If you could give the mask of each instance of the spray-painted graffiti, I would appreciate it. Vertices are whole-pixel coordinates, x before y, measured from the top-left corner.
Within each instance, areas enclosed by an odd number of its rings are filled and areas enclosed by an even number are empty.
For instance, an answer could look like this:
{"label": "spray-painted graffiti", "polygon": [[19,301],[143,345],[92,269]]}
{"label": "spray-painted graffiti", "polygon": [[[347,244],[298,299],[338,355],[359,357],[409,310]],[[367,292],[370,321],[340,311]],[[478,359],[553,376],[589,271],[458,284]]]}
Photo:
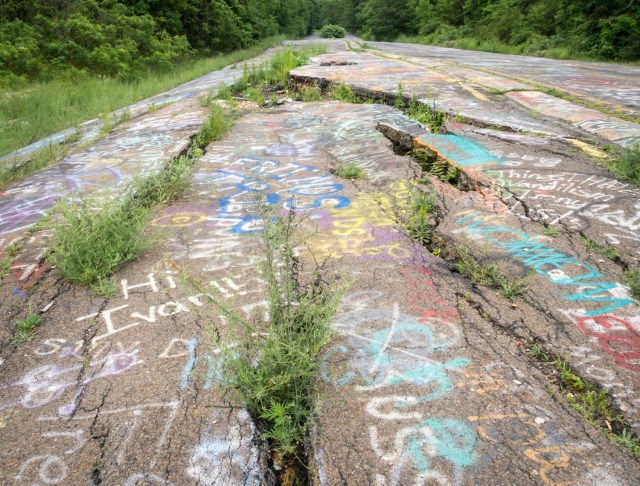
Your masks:
{"label": "spray-painted graffiti", "polygon": [[[491,224],[494,217],[472,211],[459,213],[456,222],[463,225],[465,233],[477,237],[481,237],[507,251],[512,257],[537,273],[547,277],[552,284],[578,288],[576,293],[564,295],[563,299],[573,302],[582,302],[591,306],[605,304],[605,306],[586,311],[585,315],[590,317],[607,314],[613,310],[635,304],[622,284],[607,281],[606,276],[587,264],[579,261],[575,256],[565,254],[540,242],[536,237],[531,237],[523,231],[516,230],[508,226]],[[577,272],[577,275],[570,275]]]}
{"label": "spray-painted graffiti", "polygon": [[[143,362],[138,358],[139,348],[126,349],[121,345],[118,352],[110,352],[103,358],[84,363],[81,356],[76,355],[71,348],[66,348],[64,352],[70,359],[71,363],[60,365],[42,365],[28,372],[20,379],[8,385],[1,385],[0,390],[7,394],[11,394],[15,390],[20,390],[21,396],[16,400],[11,400],[0,405],[0,411],[17,406],[28,408],[39,408],[49,404],[64,396],[68,389],[76,388],[72,399],[64,405],[58,408],[58,414],[67,415],[73,413],[78,405],[77,401],[84,392],[89,384],[100,379],[125,372]],[[87,377],[82,377],[78,380],[81,370],[86,371]]]}

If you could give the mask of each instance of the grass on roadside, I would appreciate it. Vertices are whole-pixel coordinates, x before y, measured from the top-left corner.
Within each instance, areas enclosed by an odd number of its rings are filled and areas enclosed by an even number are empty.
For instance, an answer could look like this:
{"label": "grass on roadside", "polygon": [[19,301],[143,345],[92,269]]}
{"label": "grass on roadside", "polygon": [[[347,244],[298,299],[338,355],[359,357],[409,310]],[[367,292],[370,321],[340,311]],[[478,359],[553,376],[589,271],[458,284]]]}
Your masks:
{"label": "grass on roadside", "polygon": [[171,71],[162,73],[151,73],[134,84],[113,79],[90,78],[85,80],[70,82],[35,83],[22,90],[3,92],[0,98],[0,156],[39,140],[45,136],[74,126],[93,118],[99,117],[102,112],[110,112],[151,96],[228,65],[254,57],[268,48],[279,44],[284,37],[279,36],[264,40],[251,48],[216,57],[197,60],[177,65]]}
{"label": "grass on roadside", "polygon": [[529,349],[529,355],[534,359],[552,368],[554,376],[560,388],[562,394],[570,405],[585,418],[587,422],[606,433],[609,439],[614,443],[630,450],[636,457],[640,457],[640,438],[634,432],[622,416],[614,410],[611,397],[608,391],[584,380],[572,370],[568,362],[559,357],[547,352],[539,342],[533,342]]}
{"label": "grass on roadside", "polygon": [[136,258],[150,246],[144,231],[153,205],[172,201],[188,188],[190,182],[189,173],[191,166],[202,154],[204,149],[211,141],[220,139],[233,126],[233,120],[219,105],[212,103],[209,117],[201,129],[194,137],[187,153],[171,160],[159,171],[147,177],[135,180],[120,199],[97,200],[85,198],[78,204],[63,202],[56,207],[59,216],[53,224],[54,232],[52,250],[48,261],[60,270],[64,277],[73,282],[91,285],[96,294],[108,297],[112,292],[112,286],[107,279],[119,266]]}
{"label": "grass on roadside", "polygon": [[28,342],[32,337],[34,331],[44,323],[44,318],[39,314],[33,312],[30,307],[26,317],[17,322],[14,333],[11,340],[11,344],[17,346]]}
{"label": "grass on roadside", "polygon": [[463,276],[473,283],[490,287],[496,289],[498,293],[510,300],[524,295],[527,288],[525,280],[521,278],[511,279],[503,275],[496,264],[484,264],[479,261],[467,249],[458,249],[458,260],[455,265],[456,270]]}
{"label": "grass on roadside", "polygon": [[225,367],[231,387],[237,391],[248,410],[257,421],[264,437],[270,440],[273,449],[283,456],[284,468],[302,448],[315,410],[316,383],[319,370],[318,356],[332,335],[330,323],[343,294],[343,288],[335,282],[326,284],[316,271],[309,284],[300,284],[298,262],[294,256],[295,252],[294,236],[295,228],[293,211],[286,217],[278,216],[267,209],[263,217],[265,224],[261,237],[265,259],[262,268],[262,278],[268,283],[267,296],[269,312],[269,322],[252,323],[245,320],[238,314],[232,314],[230,321],[236,323],[242,332],[242,346],[231,348],[225,353]]}

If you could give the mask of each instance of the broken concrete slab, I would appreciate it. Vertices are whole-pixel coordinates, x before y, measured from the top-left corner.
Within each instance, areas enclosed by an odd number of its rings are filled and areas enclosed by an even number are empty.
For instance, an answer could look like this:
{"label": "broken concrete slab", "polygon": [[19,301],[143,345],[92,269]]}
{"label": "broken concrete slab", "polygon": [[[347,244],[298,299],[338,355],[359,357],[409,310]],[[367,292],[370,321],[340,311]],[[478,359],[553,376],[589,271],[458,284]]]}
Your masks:
{"label": "broken concrete slab", "polygon": [[[317,84],[330,83],[346,83],[359,90],[373,94],[383,94],[393,97],[401,91],[404,96],[416,95],[421,102],[451,115],[469,119],[481,126],[490,127],[499,127],[512,131],[525,131],[550,136],[559,136],[567,134],[557,127],[539,120],[533,120],[525,115],[489,102],[485,95],[449,76],[440,72],[402,60],[389,59],[370,54],[351,52],[314,57],[316,63],[292,70],[290,76],[294,81]],[[321,62],[342,64],[333,66],[321,66]]]}
{"label": "broken concrete slab", "polygon": [[640,114],[640,70],[637,66],[609,63],[585,62],[570,60],[557,60],[530,56],[510,55],[414,44],[382,42],[369,42],[371,47],[385,52],[407,57],[420,57],[430,62],[436,62],[444,66],[455,64],[509,77],[518,80],[531,81],[549,88],[555,88],[578,97],[636,117]]}
{"label": "broken concrete slab", "polygon": [[640,142],[640,124],[626,121],[574,103],[543,93],[535,91],[521,91],[505,94],[511,99],[530,109],[535,110],[545,115],[561,119],[573,124],[577,127],[628,148]]}

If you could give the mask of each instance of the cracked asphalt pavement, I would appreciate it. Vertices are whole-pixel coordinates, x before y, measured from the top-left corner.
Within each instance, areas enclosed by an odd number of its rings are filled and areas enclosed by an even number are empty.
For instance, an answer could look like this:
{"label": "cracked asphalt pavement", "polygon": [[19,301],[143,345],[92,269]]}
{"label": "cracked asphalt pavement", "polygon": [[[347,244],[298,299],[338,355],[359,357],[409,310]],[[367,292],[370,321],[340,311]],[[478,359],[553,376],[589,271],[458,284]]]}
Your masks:
{"label": "cracked asphalt pavement", "polygon": [[[299,103],[249,110],[223,140],[211,143],[192,169],[192,187],[174,203],[155,209],[148,229],[154,248],[116,273],[117,294],[107,300],[66,282],[46,262],[50,233],[46,225],[31,235],[28,231],[57,199],[76,192],[113,198],[135,175],[153,172],[185,149],[207,115],[196,99],[234,73],[214,73],[165,98],[173,103],[151,113],[143,111],[102,139],[77,151],[56,166],[13,185],[0,194],[0,250],[18,241],[21,246],[0,286],[0,484],[123,485],[255,485],[276,483],[270,451],[257,425],[225,383],[222,345],[242,345],[240,335],[216,301],[252,320],[266,317],[265,284],[258,269],[262,261],[260,199],[284,213],[293,210],[306,237],[297,251],[302,266],[349,284],[332,324],[336,333],[322,355],[315,424],[306,445],[311,485],[541,484],[636,485],[640,476],[639,460],[573,409],[554,380],[527,352],[534,341],[569,363],[577,375],[610,393],[615,410],[637,434],[640,430],[640,306],[620,278],[640,260],[640,190],[611,176],[600,164],[607,143],[626,148],[640,138],[637,122],[640,68],[518,57],[403,44],[370,43],[367,50],[352,38],[327,42],[331,52],[290,73],[294,83],[349,84],[359,93],[393,100],[400,89],[449,113],[444,133],[434,133],[389,105],[331,102]],[[511,282],[522,278],[527,290],[513,301],[460,275],[455,264],[464,253],[495,267]],[[417,196],[432,193],[438,208],[428,217],[431,233],[426,247],[410,236]],[[31,308],[45,319],[30,341],[17,347],[10,342],[16,324]],[[427,172],[406,152],[417,149],[457,173],[448,183]],[[338,177],[338,167],[356,163],[365,175],[353,181]],[[618,256],[611,261],[593,248],[614,248]],[[572,100],[553,97],[550,88],[565,90]]]}

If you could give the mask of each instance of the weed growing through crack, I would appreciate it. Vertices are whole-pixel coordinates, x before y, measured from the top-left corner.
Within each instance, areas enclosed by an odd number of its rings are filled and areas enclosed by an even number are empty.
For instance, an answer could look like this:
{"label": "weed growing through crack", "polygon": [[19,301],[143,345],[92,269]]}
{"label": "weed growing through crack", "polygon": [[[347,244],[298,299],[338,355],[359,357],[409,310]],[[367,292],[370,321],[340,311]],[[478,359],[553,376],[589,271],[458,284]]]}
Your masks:
{"label": "weed growing through crack", "polygon": [[323,99],[321,91],[319,87],[315,86],[304,86],[297,90],[296,94],[296,98],[301,101],[308,102],[317,102]]}
{"label": "weed growing through crack", "polygon": [[357,163],[354,162],[340,165],[336,170],[336,175],[342,178],[353,180],[356,179],[362,179],[365,175],[365,170],[360,167]]}
{"label": "weed growing through crack", "polygon": [[319,364],[318,357],[323,347],[328,343],[332,333],[330,323],[340,301],[344,289],[336,283],[325,283],[317,272],[307,284],[299,284],[299,266],[294,254],[294,216],[292,212],[285,218],[267,212],[261,238],[265,259],[262,268],[262,278],[268,283],[267,296],[269,312],[269,323],[249,323],[236,314],[229,321],[237,323],[244,332],[243,345],[225,350],[225,366],[230,384],[239,394],[246,407],[257,421],[265,438],[269,439],[274,449],[284,456],[285,463],[297,453],[306,437],[313,415]]}
{"label": "weed growing through crack", "polygon": [[192,165],[202,154],[205,147],[213,140],[219,139],[233,126],[233,121],[220,106],[212,103],[210,115],[199,132],[194,137],[187,153],[171,160],[159,171],[149,176],[134,181],[121,198],[101,201],[85,197],[78,205],[64,202],[56,206],[59,216],[53,224],[54,231],[52,252],[48,258],[49,262],[60,270],[64,277],[73,282],[90,285],[99,295],[108,296],[110,292],[109,284],[105,281],[119,266],[136,258],[150,246],[144,231],[153,205],[170,202],[184,192],[190,184],[189,172]]}
{"label": "weed growing through crack", "polygon": [[515,279],[511,279],[503,275],[496,264],[484,264],[479,261],[466,249],[458,249],[458,260],[455,266],[456,270],[463,276],[475,284],[487,286],[496,289],[498,293],[510,300],[524,295],[527,289],[525,280],[520,278]]}
{"label": "weed growing through crack", "polygon": [[77,206],[65,203],[61,204],[57,207],[61,217],[54,222],[53,251],[48,260],[51,265],[56,266],[67,280],[82,284],[92,284],[109,275],[122,264],[138,257],[147,247],[147,240],[143,233],[150,212],[149,208],[133,204],[124,206],[119,200],[97,201],[90,199],[85,199]]}
{"label": "weed growing through crack", "polygon": [[355,93],[350,86],[344,83],[334,85],[329,94],[330,98],[337,101],[341,101],[347,103],[363,103],[364,99]]}
{"label": "weed growing through crack", "polygon": [[13,337],[12,335],[11,343],[16,346],[26,343],[32,338],[34,331],[44,323],[44,318],[39,314],[32,311],[31,307],[29,307],[29,311],[26,317],[17,322],[15,331]]}
{"label": "weed growing through crack", "polygon": [[633,297],[640,300],[640,269],[632,269],[624,272],[622,278],[622,283],[626,285],[630,288],[630,292]]}
{"label": "weed growing through crack", "polygon": [[602,245],[586,237],[581,235],[580,238],[585,247],[589,250],[597,253],[604,256],[609,259],[614,261],[619,258],[619,253],[617,249],[609,245]]}
{"label": "weed growing through crack", "polygon": [[411,97],[411,98],[405,110],[405,114],[426,126],[430,127],[433,133],[440,133],[445,121],[445,114],[437,109],[435,99],[428,98],[431,102],[426,104],[419,101],[415,95]]}
{"label": "weed growing through crack", "polygon": [[614,161],[610,163],[609,167],[612,172],[623,179],[636,185],[640,185],[640,142],[629,149],[625,151]]}
{"label": "weed growing through crack", "polygon": [[411,214],[407,223],[406,227],[412,239],[424,245],[428,244],[432,241],[433,229],[430,216],[436,210],[437,204],[435,194],[431,192],[421,192],[413,196],[411,203]]}
{"label": "weed growing through crack", "polygon": [[606,433],[608,437],[613,443],[628,448],[636,457],[640,457],[640,438],[635,434],[621,415],[614,410],[611,397],[608,391],[584,380],[574,372],[568,362],[546,351],[540,343],[534,341],[529,348],[529,355],[536,360],[548,366],[559,386],[562,394],[570,405],[585,418],[587,422]]}
{"label": "weed growing through crack", "polygon": [[543,235],[555,238],[559,236],[560,234],[560,230],[556,227],[552,226],[548,226],[542,231]]}

